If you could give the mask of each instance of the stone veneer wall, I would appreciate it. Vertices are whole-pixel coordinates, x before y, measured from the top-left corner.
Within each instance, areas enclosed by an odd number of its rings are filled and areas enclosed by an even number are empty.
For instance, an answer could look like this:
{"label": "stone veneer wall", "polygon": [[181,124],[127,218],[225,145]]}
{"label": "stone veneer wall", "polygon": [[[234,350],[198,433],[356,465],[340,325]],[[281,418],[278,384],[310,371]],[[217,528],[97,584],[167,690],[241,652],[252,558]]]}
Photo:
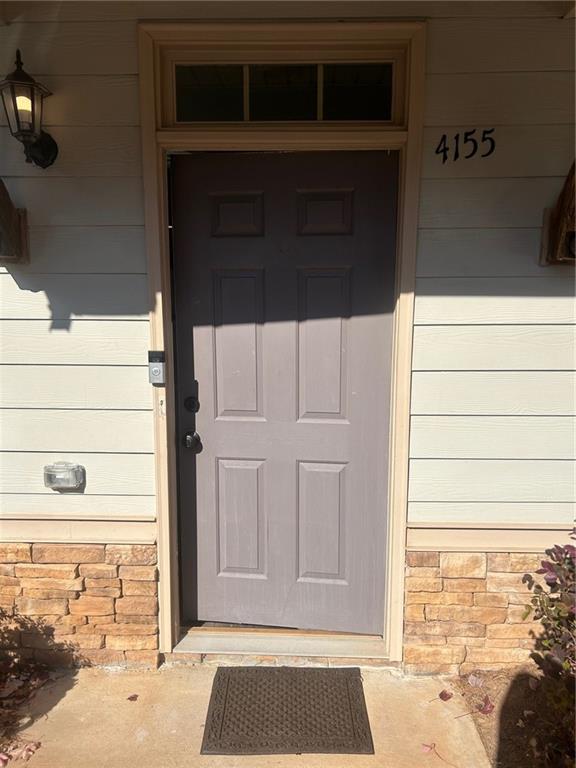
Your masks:
{"label": "stone veneer wall", "polygon": [[0,545],[0,610],[7,616],[2,635],[4,650],[17,650],[19,654],[53,664],[117,664],[127,663],[156,664],[158,657],[158,617],[156,553],[156,545],[118,545],[17,543]]}
{"label": "stone veneer wall", "polygon": [[404,651],[405,671],[416,673],[467,673],[475,669],[498,669],[527,662],[536,637],[541,633],[541,624],[522,617],[530,594],[521,580],[525,572],[535,573],[544,555],[531,553],[467,553],[407,552]]}

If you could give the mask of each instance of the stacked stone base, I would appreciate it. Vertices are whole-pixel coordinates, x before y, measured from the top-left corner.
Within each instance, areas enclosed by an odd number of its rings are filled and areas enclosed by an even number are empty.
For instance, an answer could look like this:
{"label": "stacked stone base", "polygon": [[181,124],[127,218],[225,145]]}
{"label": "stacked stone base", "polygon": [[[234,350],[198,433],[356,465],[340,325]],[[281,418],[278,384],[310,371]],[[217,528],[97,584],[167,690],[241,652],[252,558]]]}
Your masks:
{"label": "stacked stone base", "polygon": [[158,658],[157,554],[155,545],[127,545],[18,543],[0,545],[0,614],[2,618],[3,651],[53,665],[131,664],[156,665]]}
{"label": "stacked stone base", "polygon": [[464,674],[477,669],[491,670],[521,665],[530,661],[530,651],[542,629],[540,624],[523,616],[531,595],[522,581],[524,573],[534,573],[544,556],[536,553],[471,553],[407,552],[404,645],[405,670],[410,673],[430,673]]}

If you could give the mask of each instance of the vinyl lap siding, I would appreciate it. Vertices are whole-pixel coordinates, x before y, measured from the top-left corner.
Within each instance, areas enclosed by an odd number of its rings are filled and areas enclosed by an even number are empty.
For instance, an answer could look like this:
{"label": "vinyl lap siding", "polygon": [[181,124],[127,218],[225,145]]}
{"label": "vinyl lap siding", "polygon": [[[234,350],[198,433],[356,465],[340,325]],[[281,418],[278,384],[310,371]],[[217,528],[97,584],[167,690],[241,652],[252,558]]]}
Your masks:
{"label": "vinyl lap siding", "polygon": [[[538,267],[542,210],[554,203],[573,158],[573,23],[556,19],[497,19],[493,20],[435,19],[429,25],[427,97],[414,330],[409,493],[409,526],[570,524],[574,515],[575,314],[573,273],[570,269]],[[443,133],[449,136],[473,129],[495,128],[496,151],[489,158],[442,162],[435,149]]]}
{"label": "vinyl lap siding", "polygon": [[[572,158],[573,23],[559,20],[564,3],[412,3],[409,10],[417,17],[432,16],[428,32],[428,68],[414,345],[409,521],[414,524],[562,522],[570,518],[570,416],[574,414],[572,301],[566,271],[537,267],[542,209],[554,201]],[[153,423],[145,363],[149,337],[139,138],[136,18],[208,18],[214,15],[212,3],[7,3],[2,4],[6,26],[0,28],[0,72],[10,71],[15,47],[22,47],[25,66],[55,93],[46,102],[46,124],[61,148],[57,163],[46,172],[24,163],[20,145],[10,138],[0,113],[0,172],[17,204],[29,209],[32,263],[0,272],[0,451],[0,535],[50,540],[60,520],[59,536],[78,541],[107,539],[142,541],[154,538]],[[496,127],[497,150],[490,158],[441,163],[434,150],[442,133]],[[282,9],[270,4],[270,16],[406,16],[406,5],[357,2],[346,7],[331,2]],[[60,458],[86,464],[88,483],[85,495],[58,495],[42,487],[43,464]],[[226,3],[228,17],[260,18],[261,3]]]}
{"label": "vinyl lap siding", "polygon": [[[0,173],[17,205],[27,208],[30,231],[31,264],[0,270],[0,536],[32,534],[35,539],[146,541],[155,539],[154,455],[151,387],[147,380],[146,356],[149,343],[149,303],[144,245],[135,22],[21,22],[0,28],[0,71],[10,71],[16,46],[22,49],[25,66],[55,93],[45,103],[45,123],[59,145],[59,156],[53,167],[44,171],[24,162],[21,146],[9,136],[3,112],[0,118]],[[43,486],[43,466],[56,460],[76,461],[86,466],[87,484],[85,494],[57,494]]]}

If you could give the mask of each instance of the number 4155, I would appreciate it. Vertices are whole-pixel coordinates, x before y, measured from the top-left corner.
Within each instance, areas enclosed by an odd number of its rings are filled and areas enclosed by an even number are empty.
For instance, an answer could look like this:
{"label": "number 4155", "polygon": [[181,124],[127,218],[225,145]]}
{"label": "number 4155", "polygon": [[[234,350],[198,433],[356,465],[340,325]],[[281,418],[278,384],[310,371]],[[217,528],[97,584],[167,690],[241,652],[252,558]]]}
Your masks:
{"label": "number 4155", "polygon": [[[485,158],[489,156],[495,151],[496,145],[495,140],[492,135],[496,129],[483,129],[479,142],[475,135],[478,129],[474,129],[464,132],[462,138],[460,133],[456,133],[453,138],[453,153],[452,160],[456,161],[462,158],[469,159],[473,157],[478,153],[479,145],[487,145],[486,150],[479,156]],[[442,164],[446,163],[449,157],[450,151],[449,141],[447,134],[443,134],[437,147],[435,153],[442,156]],[[464,152],[468,149],[467,153]]]}

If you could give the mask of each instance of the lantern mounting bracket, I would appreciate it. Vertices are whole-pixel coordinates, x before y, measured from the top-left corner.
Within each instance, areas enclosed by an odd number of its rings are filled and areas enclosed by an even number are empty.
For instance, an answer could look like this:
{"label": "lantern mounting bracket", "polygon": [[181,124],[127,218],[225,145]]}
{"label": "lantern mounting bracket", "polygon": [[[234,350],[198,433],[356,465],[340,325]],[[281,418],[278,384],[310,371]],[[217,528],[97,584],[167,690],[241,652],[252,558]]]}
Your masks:
{"label": "lantern mounting bracket", "polygon": [[53,164],[58,154],[58,147],[55,141],[48,133],[41,131],[39,138],[35,142],[29,143],[24,143],[24,151],[26,158],[26,162],[34,164],[42,168],[46,168]]}

